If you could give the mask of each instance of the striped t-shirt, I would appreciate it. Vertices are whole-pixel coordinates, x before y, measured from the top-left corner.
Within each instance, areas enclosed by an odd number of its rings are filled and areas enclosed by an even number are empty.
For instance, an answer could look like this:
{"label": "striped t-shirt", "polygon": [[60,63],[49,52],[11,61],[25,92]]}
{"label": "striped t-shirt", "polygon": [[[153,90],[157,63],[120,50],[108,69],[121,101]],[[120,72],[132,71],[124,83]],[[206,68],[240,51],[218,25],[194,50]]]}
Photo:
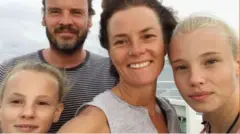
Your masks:
{"label": "striped t-shirt", "polygon": [[[106,91],[104,90],[110,89],[117,83],[114,77],[110,75],[110,62],[109,58],[107,58],[88,52],[87,51],[87,56],[83,63],[73,68],[67,69],[65,70],[68,80],[70,86],[70,90],[69,90],[67,95],[65,96],[63,101],[64,105],[64,110],[58,122],[53,124],[49,132],[53,133],[57,131],[62,125],[72,118],[73,118],[76,111],[82,104],[91,101],[94,97],[100,93]],[[2,82],[7,71],[12,67],[19,62],[28,60],[47,63],[42,54],[42,50],[22,56],[3,62],[0,66],[0,83]]]}

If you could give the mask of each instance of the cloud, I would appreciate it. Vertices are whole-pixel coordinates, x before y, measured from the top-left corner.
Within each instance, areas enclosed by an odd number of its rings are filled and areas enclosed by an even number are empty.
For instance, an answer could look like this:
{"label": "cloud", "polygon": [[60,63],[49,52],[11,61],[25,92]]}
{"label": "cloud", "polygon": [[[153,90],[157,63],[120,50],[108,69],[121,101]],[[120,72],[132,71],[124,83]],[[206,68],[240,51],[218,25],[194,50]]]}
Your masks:
{"label": "cloud", "polygon": [[[41,0],[8,0],[0,3],[0,27],[1,31],[0,34],[0,43],[5,45],[1,45],[0,50],[0,57],[1,57],[0,61],[24,54],[48,47],[48,41],[45,32],[45,28],[41,24],[41,20],[42,16],[41,11]],[[101,10],[100,6],[100,1],[94,1],[93,5],[97,13],[93,18],[93,26],[86,42],[85,48],[89,50],[99,54],[106,55],[105,50],[100,47],[98,39],[98,19],[100,18],[99,13]]]}
{"label": "cloud", "polygon": [[46,46],[41,43],[43,43],[45,39],[43,35],[45,34],[43,29],[40,23],[41,16],[40,7],[36,8],[33,3],[35,3],[31,0],[20,0],[22,1],[14,0],[7,0],[7,3],[6,1],[0,4],[0,30],[1,28],[0,36],[0,40],[3,45],[4,46],[0,48],[1,59],[0,60],[7,59],[30,52],[34,51],[42,48]]}
{"label": "cloud", "polygon": [[1,49],[2,47],[3,49],[3,44],[1,40],[0,41],[0,51]]}
{"label": "cloud", "polygon": [[[41,0],[2,0],[0,3],[0,30],[0,62],[4,59],[6,59],[48,47],[48,41],[45,32],[45,28],[41,24],[41,17],[42,19],[41,9],[42,7]],[[193,12],[204,12],[202,11],[210,12],[223,19],[235,29],[239,34],[239,0],[220,1],[218,0],[163,0],[163,4],[171,7],[178,12],[178,16],[181,18],[191,14]],[[92,52],[107,56],[107,52],[100,45],[98,37],[99,30],[99,26],[100,14],[102,11],[101,6],[101,0],[93,0],[93,6],[96,11],[96,15],[93,18],[93,26],[90,31],[86,42],[84,47]]]}
{"label": "cloud", "polygon": [[188,16],[193,13],[200,13],[200,12],[213,14],[213,15],[218,17],[225,21],[227,23],[236,30],[238,36],[239,34],[239,0],[221,0],[223,1],[217,0],[163,0],[163,4],[173,8],[174,10],[178,12],[178,14],[177,14],[179,17],[181,19]]}

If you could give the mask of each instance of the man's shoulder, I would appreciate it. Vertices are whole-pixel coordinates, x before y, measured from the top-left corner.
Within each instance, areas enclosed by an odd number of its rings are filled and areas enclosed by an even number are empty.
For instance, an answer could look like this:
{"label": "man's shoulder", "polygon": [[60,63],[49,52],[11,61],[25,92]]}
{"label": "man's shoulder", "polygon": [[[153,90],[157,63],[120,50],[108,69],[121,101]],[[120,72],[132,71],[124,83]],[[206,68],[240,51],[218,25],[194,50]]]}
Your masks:
{"label": "man's shoulder", "polygon": [[109,59],[107,58],[109,57],[105,56],[91,52],[89,52],[90,54],[89,58],[92,60],[100,60]]}
{"label": "man's shoulder", "polygon": [[40,61],[39,51],[34,51],[36,52],[33,52],[19,56],[6,60],[1,63],[1,67],[10,67],[15,65],[20,62],[32,60],[36,61]]}
{"label": "man's shoulder", "polygon": [[89,52],[90,53],[89,56],[88,62],[93,65],[99,65],[97,66],[105,65],[109,66],[110,64],[110,58],[105,56],[100,55],[95,53]]}
{"label": "man's shoulder", "polygon": [[0,65],[0,84],[1,82],[9,70],[17,64],[21,62],[33,60],[34,61],[41,61],[38,53],[40,52],[39,51],[33,52],[20,56],[16,57],[3,61]]}

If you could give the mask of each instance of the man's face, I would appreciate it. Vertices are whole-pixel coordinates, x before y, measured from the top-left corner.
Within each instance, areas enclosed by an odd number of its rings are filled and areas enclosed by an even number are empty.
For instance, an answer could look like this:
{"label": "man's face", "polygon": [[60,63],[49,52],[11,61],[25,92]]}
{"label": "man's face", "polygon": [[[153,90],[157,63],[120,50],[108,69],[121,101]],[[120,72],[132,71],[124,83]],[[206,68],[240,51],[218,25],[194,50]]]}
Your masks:
{"label": "man's face", "polygon": [[44,16],[43,17],[43,23],[46,27],[46,33],[52,49],[54,49],[65,54],[71,55],[72,54],[83,47],[84,42],[87,36],[89,28],[91,27],[91,16],[89,16],[88,9],[88,1],[86,0],[46,0]]}

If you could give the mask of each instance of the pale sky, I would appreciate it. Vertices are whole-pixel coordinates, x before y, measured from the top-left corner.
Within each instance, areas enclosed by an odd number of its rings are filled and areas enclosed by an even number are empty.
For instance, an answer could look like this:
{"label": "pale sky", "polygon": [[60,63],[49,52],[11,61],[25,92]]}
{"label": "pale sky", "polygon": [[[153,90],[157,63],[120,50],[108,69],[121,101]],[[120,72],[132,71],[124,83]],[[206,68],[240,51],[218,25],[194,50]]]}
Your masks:
{"label": "pale sky", "polygon": [[[45,33],[45,28],[41,24],[41,6],[41,0],[1,0],[0,5],[0,62],[6,59],[38,50],[44,48],[48,47],[48,42]],[[174,11],[178,12],[177,16],[181,19],[195,12],[201,12],[210,13],[214,15],[219,17],[224,20],[235,29],[238,34],[239,32],[239,0],[163,0],[163,4],[170,7],[174,9]],[[85,44],[85,48],[91,51],[102,55],[106,55],[106,51],[103,49],[101,47],[98,40],[98,35],[99,21],[101,10],[100,3],[101,5],[101,0],[93,0],[93,4],[97,14],[93,18],[93,26],[90,33],[89,32],[88,38]]]}

